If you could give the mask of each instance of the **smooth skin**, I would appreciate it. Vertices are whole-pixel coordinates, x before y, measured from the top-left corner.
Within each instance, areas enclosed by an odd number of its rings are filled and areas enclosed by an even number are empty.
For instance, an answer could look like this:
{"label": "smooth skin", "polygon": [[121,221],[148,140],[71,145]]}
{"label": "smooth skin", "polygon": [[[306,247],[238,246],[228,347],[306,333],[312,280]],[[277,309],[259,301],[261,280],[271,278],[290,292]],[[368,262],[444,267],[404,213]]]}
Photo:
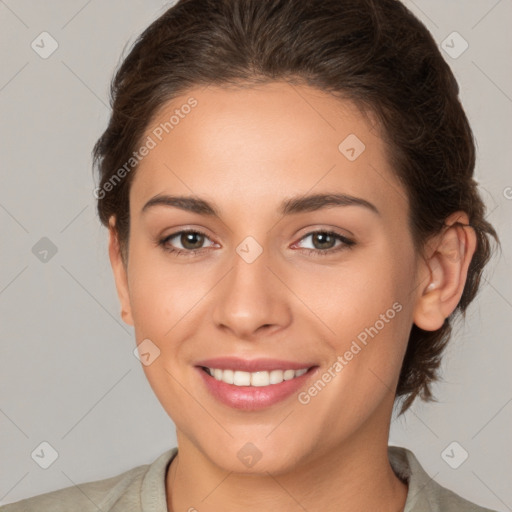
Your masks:
{"label": "smooth skin", "polygon": [[[305,85],[274,82],[249,88],[197,87],[164,106],[147,128],[146,137],[192,96],[199,103],[140,163],[130,190],[130,233],[127,264],[123,261],[115,229],[115,218],[111,219],[109,252],[124,321],[134,326],[137,344],[148,338],[160,349],[160,356],[143,369],[158,399],[176,426],[179,451],[165,478],[169,511],[262,511],[368,511],[396,512],[403,509],[408,486],[396,477],[388,461],[387,445],[395,391],[412,323],[426,330],[437,330],[459,302],[477,240],[472,229],[464,212],[458,212],[446,220],[447,228],[426,245],[424,257],[415,249],[408,223],[409,207],[407,195],[388,162],[388,148],[379,135],[379,125],[350,103]],[[261,411],[241,411],[220,403],[207,390],[195,364],[210,357],[274,358],[319,365],[304,387],[306,391],[350,346],[353,340],[397,302],[403,307],[306,406],[294,395]],[[358,204],[328,207],[284,215],[280,211],[282,202],[293,197],[333,193],[349,195],[370,202],[379,212]],[[164,194],[200,198],[214,206],[220,217],[160,204],[142,210],[150,199]],[[352,162],[337,147],[352,133],[365,144],[365,150]],[[236,247],[250,235],[264,251],[251,264],[239,255]],[[261,452],[261,460],[247,468],[236,454],[249,442]],[[313,231],[333,232],[356,243],[349,246],[339,238],[314,235]],[[178,235],[185,228],[205,234],[190,238]],[[174,254],[165,248],[173,248],[190,254]]]}

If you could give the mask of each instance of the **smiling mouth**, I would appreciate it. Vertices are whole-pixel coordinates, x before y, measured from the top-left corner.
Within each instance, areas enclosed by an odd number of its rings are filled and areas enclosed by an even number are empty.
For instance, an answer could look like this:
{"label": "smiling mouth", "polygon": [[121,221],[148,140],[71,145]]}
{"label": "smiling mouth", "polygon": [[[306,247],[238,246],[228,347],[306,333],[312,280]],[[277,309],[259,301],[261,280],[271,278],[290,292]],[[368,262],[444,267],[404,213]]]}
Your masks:
{"label": "smiling mouth", "polygon": [[262,387],[277,384],[300,377],[313,368],[313,366],[295,370],[291,369],[283,370],[278,369],[270,371],[265,371],[249,372],[237,370],[213,368],[201,366],[201,369],[218,381],[242,387]]}

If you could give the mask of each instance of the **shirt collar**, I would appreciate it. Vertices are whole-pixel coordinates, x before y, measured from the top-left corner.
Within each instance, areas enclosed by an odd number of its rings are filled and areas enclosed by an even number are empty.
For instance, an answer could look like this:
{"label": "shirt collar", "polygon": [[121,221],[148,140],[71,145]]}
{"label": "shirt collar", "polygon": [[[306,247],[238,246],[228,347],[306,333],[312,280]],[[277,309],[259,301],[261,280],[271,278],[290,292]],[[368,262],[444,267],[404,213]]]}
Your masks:
{"label": "shirt collar", "polygon": [[149,466],[148,470],[144,476],[141,487],[141,504],[142,512],[168,512],[166,497],[166,480],[167,468],[177,453],[177,447],[167,451],[161,455]]}

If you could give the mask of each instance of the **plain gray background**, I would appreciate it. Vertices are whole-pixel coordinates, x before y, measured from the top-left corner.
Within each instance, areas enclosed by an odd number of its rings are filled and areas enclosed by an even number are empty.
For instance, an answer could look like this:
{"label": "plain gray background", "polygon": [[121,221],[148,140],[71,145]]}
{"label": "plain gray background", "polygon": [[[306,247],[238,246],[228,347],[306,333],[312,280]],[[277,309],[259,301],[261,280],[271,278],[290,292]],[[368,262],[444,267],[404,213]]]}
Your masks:
{"label": "plain gray background", "polygon": [[[155,0],[47,0],[43,2],[23,0],[0,0],[0,117],[1,121],[0,222],[0,330],[1,336],[0,383],[0,504],[84,482],[110,477],[138,465],[148,463],[176,444],[174,426],[153,394],[133,351],[135,344],[132,328],[122,322],[107,252],[107,232],[96,219],[90,151],[108,121],[108,83],[125,47],[171,4]],[[479,297],[468,311],[466,324],[457,327],[443,363],[444,381],[434,387],[439,403],[425,404],[417,401],[409,412],[393,421],[390,443],[411,448],[433,479],[474,502],[501,511],[512,510],[512,381],[510,374],[512,347],[510,332],[512,311],[511,246],[512,183],[511,164],[512,72],[511,0],[409,0],[405,2],[426,25],[440,45],[459,82],[462,98],[478,143],[477,174],[488,209],[488,217],[501,235],[503,252],[490,263]],[[40,467],[32,453],[52,453],[42,442],[48,442],[59,456],[47,470]],[[48,32],[59,47],[45,60],[30,45],[45,38],[38,51],[51,49],[51,41],[40,33]],[[447,463],[446,452],[459,464],[467,451],[468,457],[456,470]]]}

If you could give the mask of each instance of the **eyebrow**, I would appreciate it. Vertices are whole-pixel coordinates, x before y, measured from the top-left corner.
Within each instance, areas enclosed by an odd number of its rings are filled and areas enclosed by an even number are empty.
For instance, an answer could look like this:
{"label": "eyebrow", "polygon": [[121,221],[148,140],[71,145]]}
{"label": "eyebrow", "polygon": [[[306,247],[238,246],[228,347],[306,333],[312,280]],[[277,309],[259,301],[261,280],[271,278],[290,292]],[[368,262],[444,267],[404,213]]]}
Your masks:
{"label": "eyebrow", "polygon": [[[305,196],[298,196],[286,199],[282,203],[279,211],[281,215],[289,215],[320,210],[328,207],[355,206],[363,207],[380,216],[380,213],[375,205],[364,199],[350,195],[337,193],[338,194],[317,194]],[[214,205],[205,200],[191,196],[176,196],[159,194],[148,201],[143,207],[141,213],[143,213],[156,206],[162,206],[173,207],[199,214],[209,216],[220,218],[220,212]]]}

